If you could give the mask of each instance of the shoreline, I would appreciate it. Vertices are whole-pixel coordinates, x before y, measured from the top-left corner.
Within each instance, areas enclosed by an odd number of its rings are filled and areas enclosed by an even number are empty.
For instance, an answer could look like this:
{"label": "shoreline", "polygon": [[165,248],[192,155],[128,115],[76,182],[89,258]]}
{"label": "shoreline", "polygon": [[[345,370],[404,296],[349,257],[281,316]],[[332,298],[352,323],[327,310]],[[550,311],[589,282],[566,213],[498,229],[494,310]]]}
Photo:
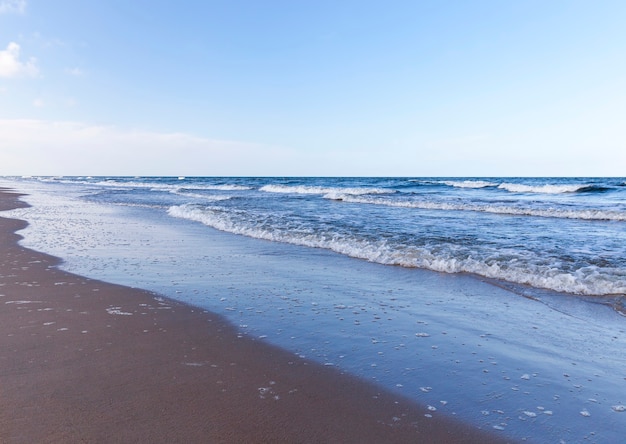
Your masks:
{"label": "shoreline", "polygon": [[[237,330],[218,315],[145,291],[86,278],[57,269],[60,259],[19,246],[20,236],[14,233],[28,225],[23,221],[0,217],[0,247],[3,251],[0,267],[0,323],[4,339],[0,364],[3,383],[0,394],[3,407],[0,416],[0,439],[4,442],[416,442],[506,442],[505,439],[440,414],[431,415],[428,409],[359,379],[300,358],[280,348],[237,334]],[[0,211],[27,206],[18,195],[5,189],[0,190]]]}

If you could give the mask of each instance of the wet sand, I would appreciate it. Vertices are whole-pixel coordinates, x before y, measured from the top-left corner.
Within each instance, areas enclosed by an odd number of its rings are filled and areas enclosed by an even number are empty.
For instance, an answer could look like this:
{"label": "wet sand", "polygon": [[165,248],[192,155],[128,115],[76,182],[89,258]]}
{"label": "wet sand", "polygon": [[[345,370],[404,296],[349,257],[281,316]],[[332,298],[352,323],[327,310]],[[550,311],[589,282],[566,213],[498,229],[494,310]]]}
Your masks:
{"label": "wet sand", "polygon": [[[276,347],[238,335],[236,330],[217,315],[140,290],[93,280],[59,270],[57,258],[18,246],[18,231],[27,225],[23,220],[0,218],[0,433],[1,443],[63,442],[421,442],[445,443],[504,442],[501,438],[441,415],[431,416],[426,408],[331,368],[315,364]],[[0,192],[0,211],[25,206],[13,192]]]}

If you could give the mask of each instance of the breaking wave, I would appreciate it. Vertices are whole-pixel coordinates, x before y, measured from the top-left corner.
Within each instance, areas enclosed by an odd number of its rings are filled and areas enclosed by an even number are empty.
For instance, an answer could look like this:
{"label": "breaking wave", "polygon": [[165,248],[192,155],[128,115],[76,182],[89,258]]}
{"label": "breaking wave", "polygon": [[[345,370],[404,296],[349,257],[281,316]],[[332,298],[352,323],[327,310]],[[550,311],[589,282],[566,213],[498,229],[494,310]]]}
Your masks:
{"label": "breaking wave", "polygon": [[499,185],[496,183],[480,180],[465,180],[461,181],[446,181],[440,182],[449,186],[459,188],[476,188],[495,187]]}
{"label": "breaking wave", "polygon": [[382,264],[425,269],[448,273],[470,273],[490,278],[562,292],[587,295],[609,295],[626,293],[626,270],[593,266],[581,266],[571,272],[565,272],[545,263],[541,257],[530,260],[522,260],[518,257],[491,254],[481,257],[481,252],[456,245],[447,247],[437,246],[433,248],[395,243],[379,239],[368,239],[352,233],[333,230],[317,231],[309,227],[282,225],[279,220],[273,220],[271,215],[253,215],[241,210],[232,211],[222,208],[187,204],[169,207],[169,216],[196,221],[219,230],[255,238],[329,250],[348,256]]}
{"label": "breaking wave", "polygon": [[532,185],[508,183],[503,183],[497,186],[500,189],[515,193],[534,193],[551,194],[574,193],[580,192],[601,191],[606,190],[606,188],[585,184],[558,184]]}
{"label": "breaking wave", "polygon": [[485,180],[466,180],[458,181],[446,180],[435,183],[443,184],[451,187],[460,188],[473,188],[477,189],[484,188],[493,188],[507,191],[513,193],[526,193],[549,194],[579,193],[598,192],[610,191],[610,188],[601,186],[586,184],[552,184],[532,185],[520,183],[496,182]]}

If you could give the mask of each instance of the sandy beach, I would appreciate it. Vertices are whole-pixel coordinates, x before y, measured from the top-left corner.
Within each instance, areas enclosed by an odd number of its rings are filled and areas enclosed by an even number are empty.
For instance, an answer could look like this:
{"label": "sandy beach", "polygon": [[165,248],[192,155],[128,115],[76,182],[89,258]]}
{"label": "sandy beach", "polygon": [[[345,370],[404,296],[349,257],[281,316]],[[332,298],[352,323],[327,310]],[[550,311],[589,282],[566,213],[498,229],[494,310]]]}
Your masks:
{"label": "sandy beach", "polygon": [[[1,391],[0,440],[11,443],[42,442],[453,442],[503,442],[500,438],[440,415],[433,418],[428,409],[333,369],[304,360],[271,345],[238,335],[235,329],[218,316],[144,291],[85,278],[58,270],[59,259],[18,246],[17,231],[28,225],[21,220],[1,218],[0,311],[2,338],[0,357]],[[1,211],[24,206],[17,194],[3,190],[0,202]]]}

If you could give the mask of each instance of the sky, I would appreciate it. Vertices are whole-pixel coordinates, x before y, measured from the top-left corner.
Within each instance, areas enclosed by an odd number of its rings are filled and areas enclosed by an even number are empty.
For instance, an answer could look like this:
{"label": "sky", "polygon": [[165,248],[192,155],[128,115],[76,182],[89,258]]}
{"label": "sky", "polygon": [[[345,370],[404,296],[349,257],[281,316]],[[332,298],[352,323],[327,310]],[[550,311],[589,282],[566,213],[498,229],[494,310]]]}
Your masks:
{"label": "sky", "polygon": [[155,0],[0,0],[0,175],[355,176],[626,176],[626,2],[622,0],[457,0],[344,0],[189,0],[182,2]]}

